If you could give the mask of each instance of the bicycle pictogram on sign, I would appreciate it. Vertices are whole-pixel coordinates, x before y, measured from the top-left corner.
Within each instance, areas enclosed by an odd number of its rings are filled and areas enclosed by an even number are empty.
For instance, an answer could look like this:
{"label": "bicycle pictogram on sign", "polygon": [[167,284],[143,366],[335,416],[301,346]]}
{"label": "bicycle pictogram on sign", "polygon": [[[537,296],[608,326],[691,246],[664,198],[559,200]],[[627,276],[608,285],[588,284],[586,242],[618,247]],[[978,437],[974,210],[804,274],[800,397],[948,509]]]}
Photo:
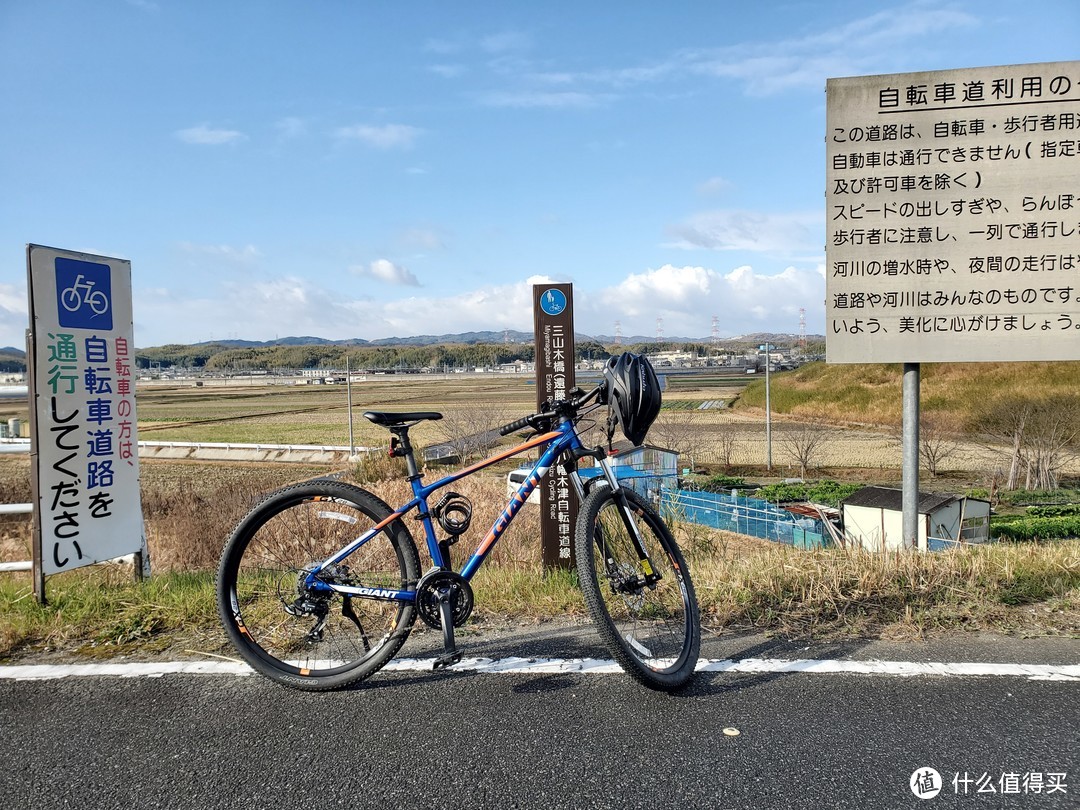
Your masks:
{"label": "bicycle pictogram on sign", "polygon": [[103,330],[111,330],[113,326],[111,299],[111,275],[109,265],[59,257],[55,261],[55,266],[58,320],[60,327]]}
{"label": "bicycle pictogram on sign", "polygon": [[560,314],[566,309],[567,301],[565,294],[561,291],[557,289],[549,289],[542,294],[540,304],[542,311],[551,316],[555,316]]}

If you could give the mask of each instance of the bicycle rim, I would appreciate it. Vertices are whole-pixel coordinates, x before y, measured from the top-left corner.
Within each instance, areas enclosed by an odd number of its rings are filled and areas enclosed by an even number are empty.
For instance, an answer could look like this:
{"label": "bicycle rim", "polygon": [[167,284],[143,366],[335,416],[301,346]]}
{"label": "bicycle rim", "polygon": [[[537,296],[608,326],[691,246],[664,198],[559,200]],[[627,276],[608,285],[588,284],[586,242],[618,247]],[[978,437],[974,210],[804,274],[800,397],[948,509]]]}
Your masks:
{"label": "bicycle rim", "polygon": [[646,585],[647,572],[642,565],[614,492],[605,487],[593,492],[582,506],[576,534],[577,556],[584,598],[600,633],[621,666],[636,679],[651,688],[669,690],[683,685],[693,674],[700,645],[699,615],[689,571],[675,542],[659,515],[638,494],[624,489],[635,526],[659,580]]}
{"label": "bicycle rim", "polygon": [[[224,626],[235,647],[253,668],[275,680],[298,688],[316,690],[337,688],[369,676],[393,656],[407,637],[415,616],[413,604],[331,594],[312,594],[302,584],[311,567],[331,556],[391,513],[383,502],[361,489],[337,482],[318,482],[288,487],[268,497],[241,522],[226,545],[218,574],[218,606]],[[395,521],[340,564],[326,570],[320,577],[327,583],[398,590],[415,588],[419,567],[415,546],[404,527]]]}

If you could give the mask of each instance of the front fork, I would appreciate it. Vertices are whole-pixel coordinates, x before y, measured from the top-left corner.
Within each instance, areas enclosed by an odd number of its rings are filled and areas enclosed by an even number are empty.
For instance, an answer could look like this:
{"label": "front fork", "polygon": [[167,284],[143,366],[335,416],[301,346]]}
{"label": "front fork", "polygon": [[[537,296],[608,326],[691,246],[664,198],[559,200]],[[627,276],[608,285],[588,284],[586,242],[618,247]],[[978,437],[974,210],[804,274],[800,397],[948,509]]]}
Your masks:
{"label": "front fork", "polygon": [[[662,577],[655,569],[646,549],[634,515],[634,511],[622,488],[609,458],[598,448],[588,453],[597,460],[604,479],[611,489],[616,505],[639,561],[639,567],[644,576],[638,579],[637,586],[653,587]],[[596,537],[597,542],[604,557],[607,568],[612,568],[614,561],[606,549],[603,537]],[[584,501],[584,489],[577,474],[572,476],[579,495]]]}

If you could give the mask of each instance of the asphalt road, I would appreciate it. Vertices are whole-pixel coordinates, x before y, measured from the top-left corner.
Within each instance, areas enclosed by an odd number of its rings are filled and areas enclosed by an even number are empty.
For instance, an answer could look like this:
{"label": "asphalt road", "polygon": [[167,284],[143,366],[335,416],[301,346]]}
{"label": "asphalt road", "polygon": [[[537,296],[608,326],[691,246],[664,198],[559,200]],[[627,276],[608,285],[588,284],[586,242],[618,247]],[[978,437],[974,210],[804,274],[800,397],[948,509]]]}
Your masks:
{"label": "asphalt road", "polygon": [[[172,675],[156,678],[87,677],[40,681],[0,680],[0,792],[4,808],[253,808],[332,807],[467,808],[707,808],[1080,807],[1080,682],[1004,677],[902,677],[863,675],[699,673],[690,689],[674,696],[650,692],[621,675],[430,673],[381,674],[348,691],[315,695],[286,690],[256,676]],[[1007,642],[983,638],[926,645],[791,645],[754,637],[709,641],[707,658],[787,657],[1076,663],[1080,641]],[[589,631],[572,629],[465,637],[468,655],[603,655]],[[941,794],[922,801],[909,788],[910,777],[929,768],[941,774]],[[403,651],[417,656],[436,639],[429,633]]]}

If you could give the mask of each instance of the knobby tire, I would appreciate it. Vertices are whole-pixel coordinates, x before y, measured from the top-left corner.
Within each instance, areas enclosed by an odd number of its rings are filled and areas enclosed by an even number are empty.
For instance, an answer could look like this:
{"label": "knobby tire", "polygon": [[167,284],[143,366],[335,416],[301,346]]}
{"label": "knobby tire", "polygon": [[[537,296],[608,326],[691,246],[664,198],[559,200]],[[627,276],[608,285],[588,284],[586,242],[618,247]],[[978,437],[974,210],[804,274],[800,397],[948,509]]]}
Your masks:
{"label": "knobby tire", "polygon": [[[364,489],[340,482],[323,480],[289,486],[267,495],[237,526],[223,548],[216,586],[219,614],[228,637],[242,658],[260,673],[280,683],[303,690],[320,691],[340,688],[368,677],[390,660],[404,644],[415,619],[414,604],[340,595],[304,595],[302,585],[306,572],[392,514],[390,506]],[[415,590],[421,565],[413,539],[400,520],[395,520],[323,577],[327,581],[345,585],[398,590]]]}
{"label": "knobby tire", "polygon": [[671,691],[684,685],[694,674],[700,647],[700,623],[698,607],[688,567],[666,524],[652,506],[634,491],[622,489],[652,566],[661,577],[656,583],[644,584],[645,575],[614,490],[600,485],[587,496],[580,507],[575,536],[575,548],[581,586],[587,606],[601,636],[622,668],[640,683],[657,690]]}

